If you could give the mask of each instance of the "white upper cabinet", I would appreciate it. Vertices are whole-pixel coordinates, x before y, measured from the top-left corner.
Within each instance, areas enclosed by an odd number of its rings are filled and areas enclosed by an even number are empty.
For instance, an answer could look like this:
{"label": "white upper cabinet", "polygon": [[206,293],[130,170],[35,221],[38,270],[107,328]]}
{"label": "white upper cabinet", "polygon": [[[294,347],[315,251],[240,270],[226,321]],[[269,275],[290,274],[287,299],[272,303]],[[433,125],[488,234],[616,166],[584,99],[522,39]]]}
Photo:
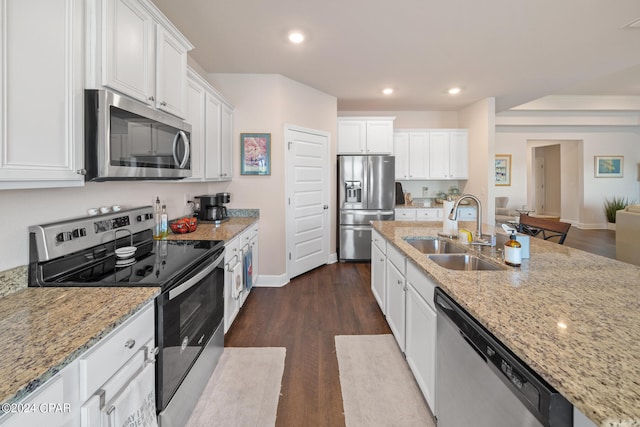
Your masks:
{"label": "white upper cabinet", "polygon": [[186,80],[187,52],[194,47],[184,37],[149,0],[89,0],[90,10],[87,29],[89,59],[87,77],[87,87],[92,88],[108,87],[156,108],[182,118],[186,117],[187,87]]}
{"label": "white upper cabinet", "polygon": [[430,179],[468,179],[468,134],[466,130],[456,130],[454,131],[436,131],[430,132],[429,153],[429,175]]}
{"label": "white upper cabinet", "polygon": [[338,154],[389,154],[393,153],[393,123],[394,117],[342,117],[338,119]]}
{"label": "white upper cabinet", "polygon": [[233,143],[232,139],[233,131],[233,110],[228,101],[207,82],[190,68],[188,68],[187,99],[187,112],[186,119],[192,126],[191,140],[192,160],[192,176],[185,181],[218,181],[231,180],[233,176]]}
{"label": "white upper cabinet", "polygon": [[0,74],[2,81],[0,88],[0,189],[82,186],[85,181],[81,172],[84,163],[83,154],[83,126],[84,4],[83,0],[0,0]]}
{"label": "white upper cabinet", "polygon": [[396,180],[413,180],[418,179],[423,180],[429,178],[428,169],[429,139],[429,133],[426,131],[417,131],[415,132],[403,131],[394,133],[394,153],[396,164]]}

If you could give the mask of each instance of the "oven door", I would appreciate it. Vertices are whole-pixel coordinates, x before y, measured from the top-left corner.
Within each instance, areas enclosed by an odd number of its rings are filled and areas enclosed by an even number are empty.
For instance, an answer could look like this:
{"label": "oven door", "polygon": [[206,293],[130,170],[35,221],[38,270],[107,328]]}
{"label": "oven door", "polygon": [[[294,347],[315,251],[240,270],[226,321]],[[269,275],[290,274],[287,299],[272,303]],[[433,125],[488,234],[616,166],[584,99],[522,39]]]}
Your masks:
{"label": "oven door", "polygon": [[224,310],[224,254],[222,249],[214,255],[215,260],[196,272],[183,282],[164,292],[158,298],[158,312],[157,341],[159,348],[158,362],[157,405],[159,410],[163,410],[167,405],[218,326],[223,322]]}

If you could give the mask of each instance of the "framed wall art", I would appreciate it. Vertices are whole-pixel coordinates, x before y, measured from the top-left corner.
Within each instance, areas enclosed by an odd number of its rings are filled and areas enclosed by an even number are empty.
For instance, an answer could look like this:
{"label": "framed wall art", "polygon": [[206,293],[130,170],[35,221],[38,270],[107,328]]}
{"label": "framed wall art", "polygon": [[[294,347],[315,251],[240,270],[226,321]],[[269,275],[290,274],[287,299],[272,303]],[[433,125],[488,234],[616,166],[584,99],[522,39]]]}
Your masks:
{"label": "framed wall art", "polygon": [[271,133],[240,133],[241,145],[241,175],[270,175],[271,171],[270,157]]}
{"label": "framed wall art", "polygon": [[495,186],[511,186],[511,154],[495,154]]}
{"label": "framed wall art", "polygon": [[600,178],[623,178],[623,166],[624,156],[594,156],[595,160],[595,177]]}

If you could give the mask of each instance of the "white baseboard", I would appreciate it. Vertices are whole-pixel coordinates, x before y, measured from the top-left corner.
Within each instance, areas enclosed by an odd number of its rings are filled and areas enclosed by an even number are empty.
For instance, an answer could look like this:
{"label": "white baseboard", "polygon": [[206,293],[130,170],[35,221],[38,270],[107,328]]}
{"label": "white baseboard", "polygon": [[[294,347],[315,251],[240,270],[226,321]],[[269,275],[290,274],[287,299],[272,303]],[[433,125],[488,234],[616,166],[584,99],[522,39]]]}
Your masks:
{"label": "white baseboard", "polygon": [[607,229],[607,225],[602,223],[573,223],[572,225],[580,229]]}
{"label": "white baseboard", "polygon": [[289,279],[287,274],[277,275],[263,275],[259,275],[255,287],[281,287],[289,283]]}
{"label": "white baseboard", "polygon": [[332,264],[338,262],[337,252],[333,252],[335,253],[330,254],[329,258],[327,262],[327,264]]}

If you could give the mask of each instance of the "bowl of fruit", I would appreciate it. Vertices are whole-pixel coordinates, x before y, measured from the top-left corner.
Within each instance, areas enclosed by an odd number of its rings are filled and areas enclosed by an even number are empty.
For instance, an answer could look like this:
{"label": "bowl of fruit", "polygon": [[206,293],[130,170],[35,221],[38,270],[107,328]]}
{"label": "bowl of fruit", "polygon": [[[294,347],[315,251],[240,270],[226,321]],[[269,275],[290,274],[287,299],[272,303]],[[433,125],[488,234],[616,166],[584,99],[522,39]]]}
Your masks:
{"label": "bowl of fruit", "polygon": [[192,232],[196,230],[198,223],[197,218],[193,217],[185,217],[176,220],[169,223],[169,226],[173,233],[178,234],[183,234]]}

